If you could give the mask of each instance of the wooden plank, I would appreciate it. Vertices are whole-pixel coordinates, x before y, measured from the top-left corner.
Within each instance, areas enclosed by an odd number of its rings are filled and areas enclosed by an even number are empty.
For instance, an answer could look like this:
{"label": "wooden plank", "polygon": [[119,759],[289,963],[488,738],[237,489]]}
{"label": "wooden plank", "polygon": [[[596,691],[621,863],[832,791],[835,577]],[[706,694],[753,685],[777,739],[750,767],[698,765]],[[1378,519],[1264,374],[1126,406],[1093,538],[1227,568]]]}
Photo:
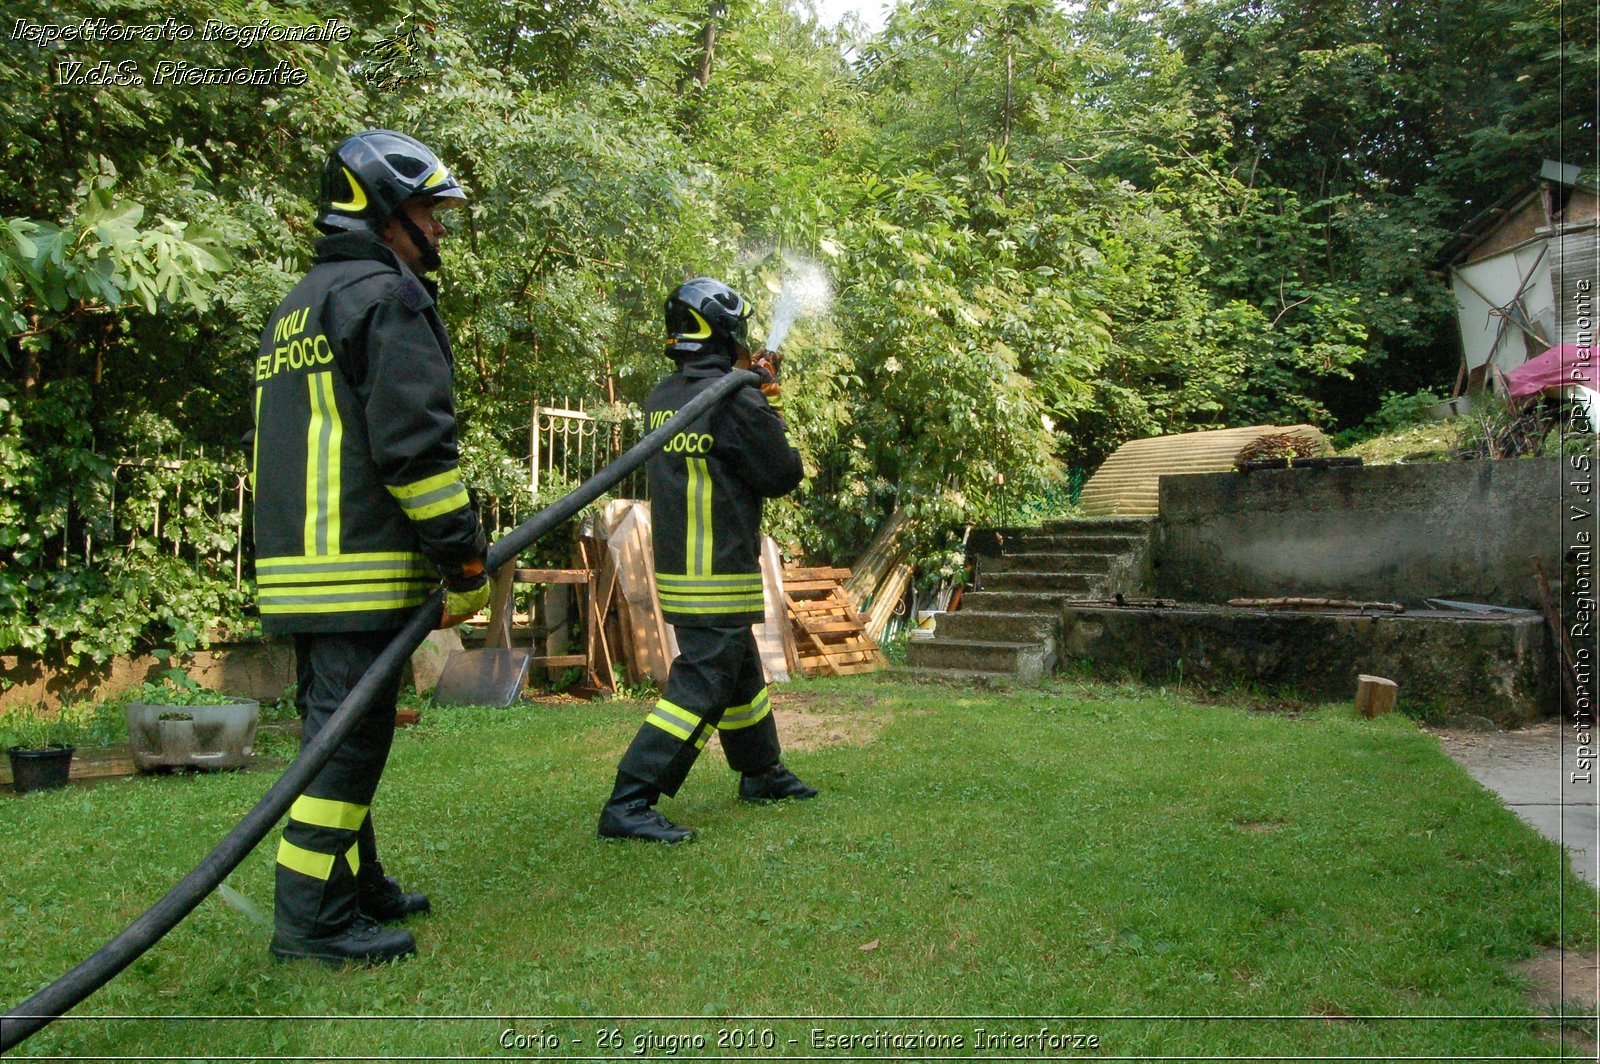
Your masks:
{"label": "wooden plank", "polygon": [[831,592],[837,590],[839,586],[836,581],[824,578],[810,579],[799,579],[793,580],[786,578],[784,582],[784,588],[787,593],[794,594],[813,592]]}
{"label": "wooden plank", "polygon": [[516,583],[529,584],[586,584],[590,577],[590,570],[552,569],[525,569],[519,568],[515,570]]}
{"label": "wooden plank", "polygon": [[589,658],[584,654],[562,654],[556,655],[535,656],[529,659],[531,666],[537,667],[562,668],[577,665],[585,665]]}
{"label": "wooden plank", "polygon": [[837,653],[855,651],[874,651],[878,650],[877,644],[869,640],[858,638],[848,638],[840,640],[824,640],[830,652]]}
{"label": "wooden plank", "polygon": [[806,625],[807,631],[812,634],[822,635],[841,632],[860,633],[863,629],[858,622],[847,619],[829,621],[814,621]]}
{"label": "wooden plank", "polygon": [[[611,587],[602,592],[608,568],[609,553],[594,540],[585,537],[579,539],[577,546],[583,567],[590,573],[585,604],[585,627],[586,678],[590,686],[615,691],[616,684],[605,633],[605,616],[609,611]],[[615,574],[611,572],[610,579],[614,589]]]}
{"label": "wooden plank", "polygon": [[877,671],[884,667],[885,662],[867,662],[855,664],[836,665],[835,670],[842,675],[863,674]]}
{"label": "wooden plank", "polygon": [[790,568],[784,570],[784,583],[786,588],[796,582],[804,583],[827,582],[836,585],[849,577],[851,573],[850,569],[839,568],[819,567],[817,568]]}
{"label": "wooden plank", "polygon": [[504,648],[511,646],[511,631],[514,609],[513,587],[514,583],[514,562],[507,562],[494,572],[491,578],[490,620],[484,644],[486,648]]}

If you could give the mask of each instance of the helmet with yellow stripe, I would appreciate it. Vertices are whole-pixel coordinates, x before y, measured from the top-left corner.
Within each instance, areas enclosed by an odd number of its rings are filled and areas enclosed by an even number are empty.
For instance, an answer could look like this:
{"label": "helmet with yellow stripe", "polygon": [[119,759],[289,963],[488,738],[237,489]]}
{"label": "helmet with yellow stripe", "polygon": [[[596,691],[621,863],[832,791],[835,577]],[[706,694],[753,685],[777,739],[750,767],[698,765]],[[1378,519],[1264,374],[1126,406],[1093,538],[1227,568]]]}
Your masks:
{"label": "helmet with yellow stripe", "polygon": [[665,303],[666,353],[677,361],[704,351],[716,351],[735,359],[748,356],[747,322],[751,314],[750,305],[733,289],[721,281],[706,276],[685,281],[669,295]]}
{"label": "helmet with yellow stripe", "polygon": [[466,195],[459,182],[429,148],[410,136],[387,129],[374,129],[355,134],[342,141],[327,158],[322,175],[322,203],[315,225],[325,233],[356,230],[378,231],[409,198],[428,195],[437,199],[466,200]]}

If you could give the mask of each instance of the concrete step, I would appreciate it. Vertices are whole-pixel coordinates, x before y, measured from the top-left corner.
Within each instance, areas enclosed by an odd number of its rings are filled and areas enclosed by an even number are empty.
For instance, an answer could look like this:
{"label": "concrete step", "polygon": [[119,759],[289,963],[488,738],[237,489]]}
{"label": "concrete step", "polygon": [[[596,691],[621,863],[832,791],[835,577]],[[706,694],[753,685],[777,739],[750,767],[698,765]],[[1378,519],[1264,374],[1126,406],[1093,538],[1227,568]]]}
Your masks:
{"label": "concrete step", "polygon": [[937,640],[991,640],[1005,642],[1037,642],[1050,646],[1054,645],[1060,622],[1060,611],[1036,614],[1001,613],[980,611],[969,606],[953,613],[940,614],[934,634]]}
{"label": "concrete step", "polygon": [[995,573],[986,573],[983,578],[984,589],[999,591],[1006,590],[1042,592],[1054,592],[1065,595],[1103,595],[1108,581],[1106,573],[1064,572],[1045,572],[1018,569]]}
{"label": "concrete step", "polygon": [[983,571],[990,574],[1018,570],[1042,572],[1072,572],[1109,573],[1117,561],[1126,555],[1105,550],[1104,552],[1030,552],[996,556],[984,556],[982,563]]}
{"label": "concrete step", "polygon": [[1040,553],[1129,553],[1142,549],[1148,538],[1142,534],[1106,532],[1056,533],[1035,531],[1012,537],[1007,541],[1007,553]]}
{"label": "concrete step", "polygon": [[1154,518],[1136,517],[1104,517],[1100,518],[1067,518],[1044,521],[1042,528],[1045,532],[1055,534],[1102,534],[1106,533],[1131,534],[1142,537],[1148,535],[1153,529],[1155,522]]}
{"label": "concrete step", "polygon": [[912,668],[907,671],[913,679],[960,686],[1009,686],[1018,682],[1017,677],[1009,673],[974,670],[935,668]]}
{"label": "concrete step", "polygon": [[958,611],[947,616],[956,616],[969,611],[993,614],[1024,614],[1045,617],[1052,621],[1059,619],[1064,596],[1058,593],[1005,590],[968,591],[963,597]]}
{"label": "concrete step", "polygon": [[931,640],[912,641],[907,647],[907,664],[920,672],[926,669],[957,670],[1008,674],[1020,682],[1034,682],[1042,676],[1047,666],[1048,649],[1041,643],[954,639],[941,639],[937,637]]}

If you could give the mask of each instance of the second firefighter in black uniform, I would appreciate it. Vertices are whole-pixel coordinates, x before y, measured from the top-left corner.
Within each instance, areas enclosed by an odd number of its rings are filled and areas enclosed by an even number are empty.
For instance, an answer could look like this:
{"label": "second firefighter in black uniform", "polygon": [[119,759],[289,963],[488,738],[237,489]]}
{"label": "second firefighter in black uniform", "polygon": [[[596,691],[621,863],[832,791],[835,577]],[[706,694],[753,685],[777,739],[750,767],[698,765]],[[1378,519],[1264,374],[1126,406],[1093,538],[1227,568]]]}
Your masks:
{"label": "second firefighter in black uniform", "polygon": [[[663,693],[620,762],[612,795],[602,810],[597,833],[603,838],[635,838],[672,843],[692,838],[693,831],[673,824],[653,806],[661,794],[675,795],[714,729],[731,768],[742,774],[739,797],[752,802],[811,798],[817,794],[781,764],[779,740],[752,625],[765,619],[759,556],[763,500],[788,494],[802,481],[801,455],[790,445],[784,422],[762,391],[754,386],[739,390],[673,439],[648,462],[656,584],[664,619],[674,627],[679,649]],[[714,278],[695,278],[676,288],[666,301],[667,353],[679,366],[656,386],[645,403],[647,427],[653,430],[749,355],[746,324],[751,309],[738,293]]]}

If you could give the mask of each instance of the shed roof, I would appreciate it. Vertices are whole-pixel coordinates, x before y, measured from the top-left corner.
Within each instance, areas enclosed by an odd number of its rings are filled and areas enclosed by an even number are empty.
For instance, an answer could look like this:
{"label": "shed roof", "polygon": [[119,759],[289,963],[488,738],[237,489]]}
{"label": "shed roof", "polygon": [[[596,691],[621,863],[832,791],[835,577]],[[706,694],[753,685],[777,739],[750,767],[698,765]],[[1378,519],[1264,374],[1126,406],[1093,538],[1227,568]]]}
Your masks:
{"label": "shed roof", "polygon": [[1152,437],[1127,442],[1117,449],[1086,483],[1079,500],[1080,509],[1088,515],[1150,516],[1159,513],[1159,478],[1164,475],[1229,471],[1234,468],[1235,457],[1242,448],[1265,435],[1295,435],[1326,445],[1326,438],[1316,426],[1302,424],[1287,427],[1257,426]]}

